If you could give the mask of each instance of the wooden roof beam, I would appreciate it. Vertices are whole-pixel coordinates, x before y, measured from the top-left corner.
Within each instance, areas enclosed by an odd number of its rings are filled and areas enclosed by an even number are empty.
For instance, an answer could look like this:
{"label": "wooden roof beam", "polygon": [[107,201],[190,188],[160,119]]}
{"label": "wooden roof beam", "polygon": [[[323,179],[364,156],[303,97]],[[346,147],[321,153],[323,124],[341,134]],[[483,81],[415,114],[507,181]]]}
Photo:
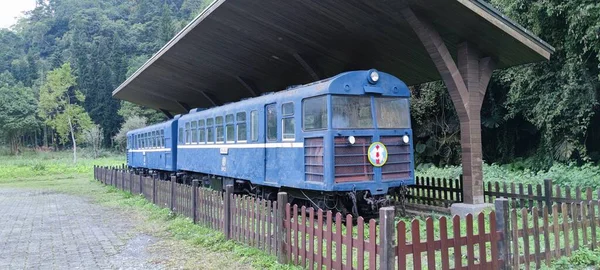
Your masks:
{"label": "wooden roof beam", "polygon": [[187,103],[180,101],[175,101],[177,104],[187,112],[188,112],[192,109],[191,108]]}
{"label": "wooden roof beam", "polygon": [[300,65],[304,68],[314,81],[316,81],[320,80],[320,78],[317,74],[315,70],[301,55],[297,53],[293,53],[294,58],[298,61]]}
{"label": "wooden roof beam", "polygon": [[162,109],[158,109],[169,119],[173,119],[173,115],[167,110],[160,108]]}
{"label": "wooden roof beam", "polygon": [[213,95],[212,94],[205,91],[199,91],[205,98],[208,101],[213,105],[211,106],[220,106],[224,104],[217,98]]}
{"label": "wooden roof beam", "polygon": [[236,76],[236,78],[248,91],[253,97],[255,97],[259,96],[260,91],[257,89],[254,82],[248,79],[243,78],[239,76]]}

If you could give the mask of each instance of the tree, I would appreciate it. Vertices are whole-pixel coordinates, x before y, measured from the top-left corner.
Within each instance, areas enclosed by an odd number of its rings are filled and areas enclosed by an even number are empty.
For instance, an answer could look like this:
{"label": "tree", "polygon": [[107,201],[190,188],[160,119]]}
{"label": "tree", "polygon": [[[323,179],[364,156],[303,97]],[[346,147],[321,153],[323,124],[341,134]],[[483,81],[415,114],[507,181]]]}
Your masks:
{"label": "tree", "polygon": [[81,137],[81,132],[92,125],[92,121],[86,111],[78,103],[84,102],[85,98],[81,92],[75,89],[76,85],[76,77],[72,75],[71,65],[65,62],[61,67],[48,72],[45,82],[40,89],[39,108],[38,115],[51,127],[55,129],[62,142],[66,142],[70,139],[72,143],[74,164],[77,160],[77,139]]}
{"label": "tree", "polygon": [[0,134],[10,142],[10,149],[12,154],[18,154],[20,143],[22,136],[38,127],[38,121],[35,116],[36,112],[36,101],[32,89],[24,86],[21,82],[16,82],[9,72],[0,73],[0,128]]}
{"label": "tree", "polygon": [[102,128],[98,125],[94,124],[89,128],[84,130],[83,133],[83,140],[87,145],[92,147],[93,153],[94,158],[97,158],[99,155],[99,151],[102,146],[102,143],[104,139],[104,136]]}

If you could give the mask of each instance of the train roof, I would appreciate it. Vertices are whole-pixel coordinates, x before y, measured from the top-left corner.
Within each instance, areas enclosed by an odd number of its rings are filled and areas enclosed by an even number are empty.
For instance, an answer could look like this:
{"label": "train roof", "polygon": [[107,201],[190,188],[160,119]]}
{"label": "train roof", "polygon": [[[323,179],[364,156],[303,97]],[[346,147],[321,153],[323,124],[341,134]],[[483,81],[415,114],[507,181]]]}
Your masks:
{"label": "train roof", "polygon": [[169,125],[181,117],[178,115],[172,119],[162,122],[151,125],[141,128],[133,130],[127,132],[127,136],[134,134],[142,133],[150,131],[154,131],[158,129],[161,129],[168,128]]}
{"label": "train roof", "polygon": [[[195,113],[201,112],[212,113],[212,112],[219,113],[223,111],[234,111],[239,110],[241,105],[253,106],[271,103],[281,98],[288,97],[291,99],[309,97],[327,94],[361,95],[365,93],[365,87],[379,87],[385,92],[376,94],[383,96],[410,97],[410,91],[404,82],[394,76],[387,73],[372,69],[366,70],[345,72],[329,78],[303,85],[295,86],[285,90],[274,92],[266,93],[259,97],[252,98],[226,104],[221,106],[208,109],[198,108],[190,110],[189,113],[181,116],[182,120],[193,117]],[[372,85],[368,82],[368,76],[373,71],[378,72],[380,79],[376,84]],[[346,84],[350,87],[345,89]]]}

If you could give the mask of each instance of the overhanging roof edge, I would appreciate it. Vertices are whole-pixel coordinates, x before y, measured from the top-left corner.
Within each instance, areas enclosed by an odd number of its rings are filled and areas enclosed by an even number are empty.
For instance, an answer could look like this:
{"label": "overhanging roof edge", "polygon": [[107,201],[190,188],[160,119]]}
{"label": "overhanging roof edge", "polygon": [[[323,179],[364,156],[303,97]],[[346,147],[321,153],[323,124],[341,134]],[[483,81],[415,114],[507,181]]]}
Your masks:
{"label": "overhanging roof edge", "polygon": [[153,63],[168,50],[193,29],[204,19],[209,15],[219,6],[227,0],[215,0],[197,16],[181,30],[177,34],[149,59],[135,72],[121,84],[112,93],[113,96],[117,94],[117,93],[134,79],[150,65]]}

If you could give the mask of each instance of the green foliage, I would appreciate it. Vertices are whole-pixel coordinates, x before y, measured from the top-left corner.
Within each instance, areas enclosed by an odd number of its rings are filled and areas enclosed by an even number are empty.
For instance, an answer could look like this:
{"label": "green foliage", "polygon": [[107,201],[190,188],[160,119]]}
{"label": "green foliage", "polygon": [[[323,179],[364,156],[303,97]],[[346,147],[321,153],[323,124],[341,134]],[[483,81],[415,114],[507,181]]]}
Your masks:
{"label": "green foliage", "polygon": [[14,154],[19,151],[20,142],[19,138],[26,133],[36,129],[39,124],[35,116],[36,108],[36,102],[33,91],[30,87],[25,87],[22,82],[18,82],[13,78],[11,74],[6,71],[0,75],[0,128],[0,133],[10,141],[11,151]]}
{"label": "green foliage", "polygon": [[120,129],[118,133],[115,135],[114,140],[117,146],[122,149],[125,149],[126,144],[127,140],[127,132],[128,132],[135,129],[141,128],[146,126],[146,119],[142,117],[136,116],[132,116],[128,118],[127,118],[123,125]]}
{"label": "green foliage", "polygon": [[74,88],[76,85],[76,78],[72,74],[70,63],[66,63],[59,68],[51,71],[47,75],[45,84],[40,88],[39,115],[50,127],[54,128],[63,142],[70,140],[75,144],[75,140],[80,139],[82,131],[92,126],[92,122],[87,113],[78,103],[82,102],[84,98],[83,94]]}
{"label": "green foliage", "polygon": [[557,260],[552,263],[551,267],[547,267],[546,269],[571,269],[575,270],[592,269],[598,269],[600,266],[600,251],[594,251],[584,248],[573,252],[572,257],[563,257]]}

